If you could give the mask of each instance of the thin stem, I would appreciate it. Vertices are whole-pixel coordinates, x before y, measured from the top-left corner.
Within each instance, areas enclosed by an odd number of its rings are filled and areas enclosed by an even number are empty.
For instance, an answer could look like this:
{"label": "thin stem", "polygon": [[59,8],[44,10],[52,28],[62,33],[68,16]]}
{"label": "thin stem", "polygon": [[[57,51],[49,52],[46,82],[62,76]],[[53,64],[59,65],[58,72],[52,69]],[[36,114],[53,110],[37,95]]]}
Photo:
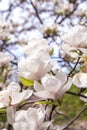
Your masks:
{"label": "thin stem", "polygon": [[83,95],[82,94],[69,91],[67,91],[66,94],[70,94],[76,96],[80,96],[84,98],[87,98],[87,96]]}
{"label": "thin stem", "polygon": [[53,112],[55,110],[56,106],[52,105],[52,107],[49,117],[49,122],[52,118]]}
{"label": "thin stem", "polygon": [[58,112],[55,110],[56,114],[59,115],[63,116],[64,118],[68,119],[68,115],[67,117],[65,114]]}
{"label": "thin stem", "polygon": [[87,111],[87,106],[85,106],[73,119],[61,130],[65,130],[69,128],[69,126],[73,124],[80,116],[86,109]]}
{"label": "thin stem", "polygon": [[71,75],[75,70],[80,59],[80,57],[78,57],[77,61],[73,69],[72,70],[68,75],[68,76],[72,76]]}
{"label": "thin stem", "polygon": [[43,24],[43,22],[40,17],[37,9],[32,1],[30,0],[30,2],[32,6],[35,11],[37,17],[40,23]]}

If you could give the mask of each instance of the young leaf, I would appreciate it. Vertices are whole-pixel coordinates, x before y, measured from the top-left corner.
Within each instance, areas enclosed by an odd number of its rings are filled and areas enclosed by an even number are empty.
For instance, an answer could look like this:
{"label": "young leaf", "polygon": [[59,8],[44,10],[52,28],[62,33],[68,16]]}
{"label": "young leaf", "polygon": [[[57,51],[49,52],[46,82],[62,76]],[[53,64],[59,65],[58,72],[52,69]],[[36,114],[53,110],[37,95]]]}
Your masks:
{"label": "young leaf", "polygon": [[34,82],[33,80],[29,80],[25,78],[21,77],[20,78],[20,82],[25,86],[31,86],[35,83]]}
{"label": "young leaf", "polygon": [[54,51],[54,48],[52,48],[50,52],[50,56],[52,56]]}
{"label": "young leaf", "polygon": [[6,108],[0,108],[0,114],[6,113]]}

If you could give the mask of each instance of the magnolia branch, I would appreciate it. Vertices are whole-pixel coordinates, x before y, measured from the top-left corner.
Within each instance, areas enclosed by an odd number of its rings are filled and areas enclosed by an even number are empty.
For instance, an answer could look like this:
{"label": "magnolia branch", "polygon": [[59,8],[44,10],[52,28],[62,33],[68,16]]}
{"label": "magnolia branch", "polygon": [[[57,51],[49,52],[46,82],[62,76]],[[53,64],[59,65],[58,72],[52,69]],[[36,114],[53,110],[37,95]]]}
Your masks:
{"label": "magnolia branch", "polygon": [[43,22],[40,17],[37,9],[33,3],[32,0],[30,0],[30,2],[32,6],[35,11],[37,17],[40,23],[43,24]]}
{"label": "magnolia branch", "polygon": [[87,106],[85,106],[73,119],[61,130],[65,130],[69,128],[69,126],[71,126],[81,115],[81,114],[87,110]]}
{"label": "magnolia branch", "polygon": [[75,70],[79,62],[80,58],[80,56],[77,60],[77,61],[74,67],[70,73],[67,75],[69,76],[73,75],[72,74]]}
{"label": "magnolia branch", "polygon": [[87,98],[87,96],[84,95],[79,93],[68,91],[67,90],[66,94],[70,94],[76,96],[80,96],[84,98]]}

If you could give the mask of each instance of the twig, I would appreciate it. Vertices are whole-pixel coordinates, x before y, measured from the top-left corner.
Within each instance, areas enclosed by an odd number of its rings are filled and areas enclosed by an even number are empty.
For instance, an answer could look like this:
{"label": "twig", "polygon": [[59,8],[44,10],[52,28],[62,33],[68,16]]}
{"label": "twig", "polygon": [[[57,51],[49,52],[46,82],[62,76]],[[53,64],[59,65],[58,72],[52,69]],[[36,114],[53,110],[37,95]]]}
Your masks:
{"label": "twig", "polygon": [[56,114],[59,115],[60,115],[66,118],[67,120],[68,118],[69,117],[64,114],[59,112],[58,112],[55,110]]}
{"label": "twig", "polygon": [[77,61],[73,69],[72,70],[68,75],[69,77],[71,75],[76,68],[78,63],[80,59],[80,57],[78,57]]}
{"label": "twig", "polygon": [[72,11],[68,14],[67,14],[57,23],[60,24],[65,20],[65,19],[70,17],[76,10],[79,5],[77,2],[75,7],[74,7],[73,11]]}
{"label": "twig", "polygon": [[84,98],[87,98],[87,96],[86,96],[82,94],[69,91],[67,91],[66,94],[72,94],[70,95],[80,96]]}
{"label": "twig", "polygon": [[31,0],[30,1],[30,2],[35,11],[37,17],[40,23],[43,24],[43,22],[40,17],[37,9]]}
{"label": "twig", "polygon": [[87,106],[85,106],[73,119],[61,130],[65,130],[69,128],[68,127],[74,123],[80,116],[86,109],[87,111]]}
{"label": "twig", "polygon": [[52,118],[53,112],[55,110],[56,106],[52,105],[52,107],[49,117],[49,122]]}

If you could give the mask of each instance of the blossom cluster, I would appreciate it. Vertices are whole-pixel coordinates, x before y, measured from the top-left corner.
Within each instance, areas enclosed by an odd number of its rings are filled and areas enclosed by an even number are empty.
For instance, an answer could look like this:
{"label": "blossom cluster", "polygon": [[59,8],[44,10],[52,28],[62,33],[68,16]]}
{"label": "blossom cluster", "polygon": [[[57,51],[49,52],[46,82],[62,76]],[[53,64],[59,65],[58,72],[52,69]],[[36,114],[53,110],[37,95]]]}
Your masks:
{"label": "blossom cluster", "polygon": [[[49,46],[47,40],[43,38],[39,38],[41,39],[33,39],[29,41],[27,45],[23,46],[23,50],[25,55],[26,56],[18,60],[18,73],[20,82],[19,83],[13,82],[10,83],[6,88],[1,91],[0,92],[0,109],[6,108],[8,122],[12,126],[14,130],[40,130],[55,129],[55,126],[53,125],[54,119],[53,121],[51,117],[52,111],[48,116],[50,117],[46,118],[47,114],[47,112],[45,108],[45,105],[50,105],[54,108],[57,108],[58,105],[60,105],[61,100],[66,92],[71,88],[73,84],[78,88],[81,89],[86,89],[87,87],[87,73],[86,69],[82,70],[79,67],[80,71],[76,73],[75,69],[68,74],[65,74],[62,70],[56,69],[58,70],[55,70],[55,66],[57,63],[57,61],[52,59],[51,57],[54,49],[53,46]],[[68,55],[72,58],[78,61],[76,64],[77,66],[77,63],[83,62],[85,67],[86,67],[87,63],[86,64],[87,52],[87,27],[81,25],[77,25],[71,29],[68,33],[61,36],[62,41],[63,39],[63,45],[62,43],[61,48],[64,54],[64,56]],[[11,57],[7,54],[0,52],[0,67],[8,63],[12,60],[12,57]],[[87,100],[85,97],[81,97],[80,99],[86,102],[87,102]],[[62,129],[58,127],[60,126],[56,127],[57,130],[61,130]],[[37,101],[32,99],[34,98],[38,100]],[[86,93],[85,96],[87,95]]]}
{"label": "blossom cluster", "polygon": [[[72,82],[77,88],[82,89],[86,89],[87,87],[87,68],[86,70],[87,64],[87,27],[82,25],[78,25],[74,26],[67,34],[62,35],[62,37],[61,37],[63,41],[63,43],[61,47],[65,56],[68,55],[72,58],[71,59],[73,58],[73,61],[74,59],[76,64],[80,64],[80,66],[82,62],[83,63],[83,67],[81,69],[78,65],[79,70],[80,71],[74,74],[73,75]],[[87,102],[87,101],[86,97],[81,97],[80,99],[86,102]],[[87,94],[83,94],[86,96]]]}
{"label": "blossom cluster", "polygon": [[[59,100],[62,98],[66,91],[70,89],[72,83],[70,77],[67,81],[67,75],[60,70],[59,70],[55,73],[51,73],[53,72],[52,68],[54,67],[57,62],[56,61],[51,59],[51,56],[53,52],[53,47],[48,45],[47,40],[43,38],[41,39],[37,39],[29,41],[28,45],[25,45],[23,48],[24,54],[25,52],[26,57],[19,60],[18,65],[18,71],[19,77],[23,84],[23,80],[27,81],[28,83],[31,82],[33,83],[29,84],[26,84],[26,86],[33,86],[32,90],[28,87],[26,90],[19,85],[19,84],[15,82],[11,82],[7,87],[7,89],[2,90],[0,93],[0,108],[8,107],[7,108],[7,114],[8,122],[13,126],[14,130],[19,129],[23,130],[23,129],[27,130],[31,129],[34,130],[38,129],[40,130],[44,129],[44,130],[51,125],[52,125],[52,122],[48,122],[48,120],[45,122],[44,121],[46,112],[42,110],[42,107],[36,108],[34,108],[28,107],[27,110],[17,110],[17,106],[21,106],[20,105],[24,100],[25,102],[29,101],[32,96],[35,96],[42,100],[50,100],[56,101],[54,100]],[[42,114],[40,114],[40,111],[42,111]],[[15,113],[13,114],[9,114],[11,113]],[[15,107],[16,109],[14,112]],[[33,122],[33,126],[32,124]]]}

